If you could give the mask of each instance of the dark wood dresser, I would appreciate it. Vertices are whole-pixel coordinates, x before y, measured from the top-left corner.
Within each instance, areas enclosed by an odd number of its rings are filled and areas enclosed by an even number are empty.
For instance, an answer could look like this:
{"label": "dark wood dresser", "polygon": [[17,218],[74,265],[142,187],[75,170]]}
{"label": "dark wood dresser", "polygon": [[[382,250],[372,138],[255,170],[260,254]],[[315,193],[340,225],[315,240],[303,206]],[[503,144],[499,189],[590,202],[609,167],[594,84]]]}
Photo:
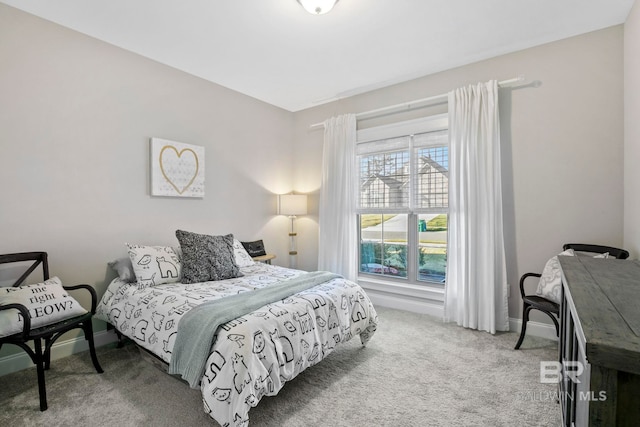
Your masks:
{"label": "dark wood dresser", "polygon": [[559,354],[562,372],[559,387],[563,426],[640,426],[640,261],[561,256],[559,260],[562,269],[563,289],[560,318],[561,324]]}

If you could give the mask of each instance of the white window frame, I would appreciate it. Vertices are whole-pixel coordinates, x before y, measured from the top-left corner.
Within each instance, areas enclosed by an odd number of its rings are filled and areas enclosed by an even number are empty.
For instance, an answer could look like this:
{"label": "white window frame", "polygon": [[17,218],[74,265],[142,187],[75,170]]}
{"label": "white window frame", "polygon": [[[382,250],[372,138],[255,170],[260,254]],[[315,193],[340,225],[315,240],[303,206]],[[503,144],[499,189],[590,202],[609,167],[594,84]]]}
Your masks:
{"label": "white window frame", "polygon": [[[417,246],[417,218],[420,213],[428,213],[430,209],[417,209],[410,204],[409,208],[397,212],[400,213],[408,213],[408,230],[416,230],[416,233],[408,232],[407,241],[408,248],[407,252],[407,263],[408,269],[406,278],[397,278],[360,272],[360,266],[358,266],[358,281],[366,287],[387,293],[395,293],[414,297],[425,298],[441,302],[444,298],[444,286],[435,282],[417,281],[417,252],[409,249]],[[415,135],[443,130],[448,130],[448,116],[446,113],[427,117],[374,127],[358,130],[356,144]],[[377,213],[375,209],[362,208],[357,210],[358,214],[362,212]],[[391,213],[392,209],[384,209],[384,213]],[[411,143],[409,148],[413,153],[413,147]],[[360,253],[358,253],[358,263],[360,263]],[[358,242],[358,251],[360,251],[360,242]],[[411,193],[410,198],[415,197]],[[360,230],[360,223],[357,228]]]}

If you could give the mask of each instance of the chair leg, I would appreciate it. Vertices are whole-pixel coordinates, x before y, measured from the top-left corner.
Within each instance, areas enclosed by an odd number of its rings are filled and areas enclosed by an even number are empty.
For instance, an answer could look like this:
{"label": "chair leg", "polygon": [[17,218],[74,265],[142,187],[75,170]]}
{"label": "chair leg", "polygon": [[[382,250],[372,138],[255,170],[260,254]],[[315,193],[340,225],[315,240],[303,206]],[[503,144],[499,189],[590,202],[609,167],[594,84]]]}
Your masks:
{"label": "chair leg", "polygon": [[44,368],[45,370],[49,370],[50,366],[51,354],[51,347],[52,343],[51,341],[51,337],[46,337],[45,340],[44,360]]}
{"label": "chair leg", "polygon": [[37,370],[38,386],[39,390],[40,410],[43,411],[47,410],[47,401],[46,394],[45,375],[44,373],[45,369],[45,363],[44,356],[42,350],[41,339],[35,337],[34,342],[34,348],[35,362]]}
{"label": "chair leg", "polygon": [[84,322],[83,327],[85,338],[89,344],[89,348],[92,361],[95,368],[98,373],[102,373],[104,372],[99,363],[97,357],[95,349],[93,332],[91,319],[87,320],[89,321]]}
{"label": "chair leg", "polygon": [[522,321],[521,332],[518,340],[515,346],[515,350],[519,349],[523,341],[525,336],[527,323],[529,319],[529,313],[531,309],[529,305],[525,303],[523,306],[523,312]]}

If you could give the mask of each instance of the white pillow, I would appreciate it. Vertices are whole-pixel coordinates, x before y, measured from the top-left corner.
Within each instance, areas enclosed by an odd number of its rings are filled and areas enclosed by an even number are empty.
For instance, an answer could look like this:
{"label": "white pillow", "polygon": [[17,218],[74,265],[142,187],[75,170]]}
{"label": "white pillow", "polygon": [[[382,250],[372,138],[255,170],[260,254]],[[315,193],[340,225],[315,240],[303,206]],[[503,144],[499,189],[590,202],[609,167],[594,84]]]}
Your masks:
{"label": "white pillow", "polygon": [[[6,287],[0,288],[0,305],[19,303],[25,306],[29,311],[32,329],[51,324],[66,319],[88,313],[78,302],[65,291],[59,278],[54,277],[42,283],[16,287]],[[0,311],[0,337],[8,336],[22,331],[23,325],[23,318],[17,310],[11,309]]]}
{"label": "white pillow", "polygon": [[[609,257],[609,252],[605,252],[605,253],[594,255],[593,258],[605,258],[605,259]],[[578,256],[580,255],[579,253]]]}
{"label": "white pillow", "polygon": [[[548,260],[545,266],[541,277],[540,278],[536,294],[559,304],[561,299],[561,271],[559,263],[558,256],[555,256]],[[575,256],[573,249],[569,249],[559,254],[559,256]]]}
{"label": "white pillow", "polygon": [[182,265],[180,253],[174,247],[134,245],[127,243],[126,244],[139,289],[160,284],[178,282],[181,278]]}
{"label": "white pillow", "polygon": [[240,267],[244,267],[253,265],[255,263],[244,247],[239,240],[234,238],[233,248],[235,259],[236,264]]}
{"label": "white pillow", "polygon": [[[539,281],[536,294],[559,304],[561,300],[561,288],[562,284],[561,275],[561,270],[558,258],[558,256],[579,256],[580,254],[575,252],[573,249],[569,249],[548,260]],[[597,254],[592,258],[608,258],[609,252],[601,254]]]}

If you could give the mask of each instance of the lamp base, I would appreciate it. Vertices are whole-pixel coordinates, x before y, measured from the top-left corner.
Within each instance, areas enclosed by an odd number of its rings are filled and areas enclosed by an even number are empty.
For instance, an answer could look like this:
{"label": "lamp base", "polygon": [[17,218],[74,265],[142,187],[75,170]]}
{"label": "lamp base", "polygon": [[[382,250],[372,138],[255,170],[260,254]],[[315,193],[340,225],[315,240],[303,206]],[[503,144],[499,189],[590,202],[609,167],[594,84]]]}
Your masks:
{"label": "lamp base", "polygon": [[290,268],[297,268],[297,254],[298,254],[296,246],[296,240],[297,234],[294,230],[294,222],[297,216],[290,216],[291,224],[291,230],[288,235],[290,239],[290,247],[289,251],[290,259]]}

